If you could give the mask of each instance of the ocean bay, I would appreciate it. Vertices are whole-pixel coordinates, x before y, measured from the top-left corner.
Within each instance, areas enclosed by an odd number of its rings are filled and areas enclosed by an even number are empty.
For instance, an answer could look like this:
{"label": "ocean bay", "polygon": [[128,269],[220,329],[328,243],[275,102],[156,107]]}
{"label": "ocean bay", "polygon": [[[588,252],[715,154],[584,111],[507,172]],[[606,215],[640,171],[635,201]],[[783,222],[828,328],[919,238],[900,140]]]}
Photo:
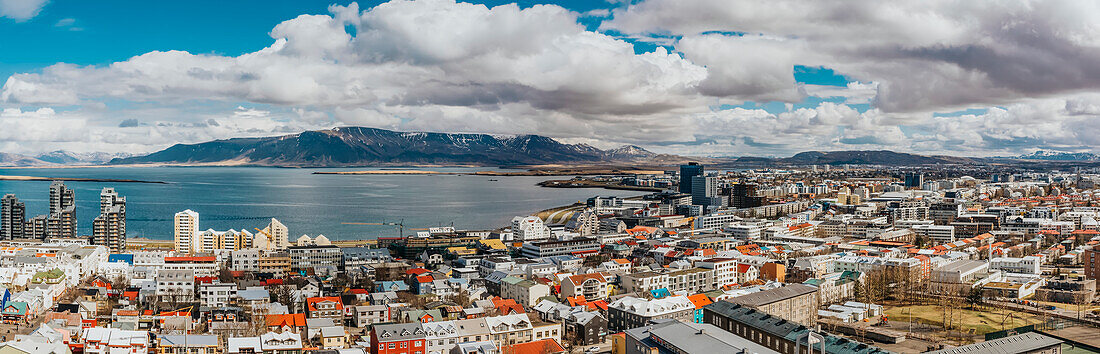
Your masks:
{"label": "ocean bay", "polygon": [[[406,229],[453,225],[458,228],[487,229],[505,226],[513,216],[530,214],[544,209],[571,204],[595,195],[635,196],[643,193],[635,191],[592,189],[542,188],[537,183],[555,177],[525,176],[491,177],[462,174],[370,175],[334,175],[312,174],[316,171],[353,171],[365,168],[325,169],[252,167],[95,167],[91,168],[0,168],[0,176],[22,176],[157,181],[166,183],[145,183],[70,181],[65,184],[76,191],[79,235],[89,235],[92,230],[92,220],[98,213],[99,191],[105,187],[112,187],[127,198],[127,236],[155,239],[173,239],[172,218],[176,212],[189,209],[199,212],[201,230],[243,229],[253,231],[266,225],[268,218],[275,217],[287,225],[292,236],[323,234],[334,240],[368,239],[399,234],[397,226],[351,225],[345,223],[404,222]],[[26,204],[28,217],[48,213],[49,181],[22,181],[0,180],[0,194],[14,194]],[[489,168],[456,168],[430,168],[434,171],[463,173],[488,170]]]}

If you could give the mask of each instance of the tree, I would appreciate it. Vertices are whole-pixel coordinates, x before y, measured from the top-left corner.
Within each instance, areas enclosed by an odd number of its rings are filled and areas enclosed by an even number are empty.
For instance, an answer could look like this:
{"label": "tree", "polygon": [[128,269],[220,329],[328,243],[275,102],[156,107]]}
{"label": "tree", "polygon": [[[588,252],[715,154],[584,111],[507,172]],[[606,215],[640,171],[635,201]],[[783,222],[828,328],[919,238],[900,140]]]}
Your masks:
{"label": "tree", "polygon": [[280,303],[289,307],[293,304],[294,300],[294,296],[292,287],[288,285],[279,285],[271,287],[270,294],[271,301],[275,302]]}
{"label": "tree", "polygon": [[451,295],[446,298],[449,300],[464,308],[468,307],[472,302],[469,296],[469,294],[466,290],[462,290],[458,292]]}
{"label": "tree", "polygon": [[234,283],[236,279],[228,268],[223,266],[219,270],[218,275],[218,279],[220,283]]}
{"label": "tree", "polygon": [[983,298],[982,290],[980,288],[976,288],[972,287],[969,291],[966,299],[967,303],[972,309],[976,309],[978,305],[982,304]]}

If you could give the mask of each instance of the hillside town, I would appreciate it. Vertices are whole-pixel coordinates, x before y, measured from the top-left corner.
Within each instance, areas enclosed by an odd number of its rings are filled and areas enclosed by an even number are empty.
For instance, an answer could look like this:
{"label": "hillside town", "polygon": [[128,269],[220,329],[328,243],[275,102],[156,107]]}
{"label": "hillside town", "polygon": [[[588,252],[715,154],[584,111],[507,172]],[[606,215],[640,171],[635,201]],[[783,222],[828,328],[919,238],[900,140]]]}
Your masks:
{"label": "hillside town", "polygon": [[258,226],[242,219],[239,229],[203,229],[201,213],[188,209],[169,216],[174,232],[170,242],[140,242],[126,239],[126,198],[110,187],[102,190],[92,230],[78,230],[74,193],[61,181],[49,185],[49,215],[29,216],[19,195],[5,194],[0,205],[0,352],[34,354],[271,354],[782,353],[1079,353],[1100,351],[1100,311],[1095,284],[1100,272],[1100,198],[1095,171],[1016,171],[967,174],[963,171],[819,165],[783,170],[712,170],[693,162],[662,174],[588,177],[582,179],[654,189],[639,197],[592,197],[576,204],[515,217],[510,224],[484,231],[446,227],[400,230],[390,237],[342,242],[271,219]]}

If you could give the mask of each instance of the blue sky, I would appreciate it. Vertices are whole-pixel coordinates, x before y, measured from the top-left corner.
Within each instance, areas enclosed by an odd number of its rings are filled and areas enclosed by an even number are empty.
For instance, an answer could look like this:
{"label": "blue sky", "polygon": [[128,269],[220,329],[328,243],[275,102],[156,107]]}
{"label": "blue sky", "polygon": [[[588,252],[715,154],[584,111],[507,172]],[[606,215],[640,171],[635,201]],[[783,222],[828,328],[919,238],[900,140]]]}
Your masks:
{"label": "blue sky", "polygon": [[[0,32],[5,37],[0,43],[0,77],[7,77],[14,73],[29,72],[60,62],[82,65],[105,65],[152,51],[176,50],[234,56],[258,50],[271,44],[270,29],[281,22],[303,14],[327,14],[330,4],[346,5],[351,2],[276,0],[249,0],[231,1],[197,0],[184,2],[166,1],[129,1],[109,0],[99,1],[55,0],[48,3],[35,18],[23,21],[0,18]],[[469,1],[492,6],[513,3],[526,7],[541,4],[553,4],[581,13],[599,9],[613,9],[620,5],[598,0],[538,1],[496,1]],[[795,71],[795,77],[799,82],[844,86],[848,80],[828,69],[801,67]],[[601,18],[581,17],[580,22],[590,29],[598,28]],[[654,45],[636,41],[637,51],[651,51]],[[361,7],[372,7],[384,1],[358,1]]]}
{"label": "blue sky", "polygon": [[[490,8],[475,8],[454,0],[362,1],[353,15],[346,2],[294,1],[95,1],[53,0],[31,12],[0,14],[0,123],[20,129],[0,133],[0,152],[32,153],[54,150],[149,152],[174,144],[242,136],[263,136],[358,124],[389,129],[548,135],[566,141],[608,147],[632,143],[662,152],[698,155],[785,155],[806,150],[875,149],[977,155],[1021,154],[1037,148],[1073,151],[1094,150],[1100,135],[1091,120],[1100,114],[1100,73],[1091,69],[1100,57],[1098,45],[1076,40],[1100,30],[1100,9],[1084,0],[1039,5],[1043,13],[981,1],[963,10],[939,3],[885,3],[869,0],[852,0],[843,6],[865,8],[847,18],[829,16],[839,5],[828,1],[632,0],[519,1],[514,11],[505,0],[474,1]],[[45,0],[0,0],[0,4],[31,4]]]}

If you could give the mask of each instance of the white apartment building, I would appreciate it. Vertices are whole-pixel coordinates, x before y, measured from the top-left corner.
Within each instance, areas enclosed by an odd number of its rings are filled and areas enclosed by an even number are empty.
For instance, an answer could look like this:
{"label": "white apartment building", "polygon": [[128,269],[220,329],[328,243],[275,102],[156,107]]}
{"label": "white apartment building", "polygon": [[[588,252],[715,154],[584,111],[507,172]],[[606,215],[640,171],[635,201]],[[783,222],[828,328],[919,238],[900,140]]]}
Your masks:
{"label": "white apartment building", "polygon": [[551,230],[545,225],[541,219],[535,216],[518,216],[512,219],[512,230],[513,238],[517,241],[533,241],[551,239]]}
{"label": "white apartment building", "polygon": [[253,234],[243,229],[239,231],[232,229],[225,231],[217,231],[211,229],[202,232],[196,243],[195,247],[193,247],[193,253],[211,253],[217,251],[232,251],[250,248],[253,242]]}
{"label": "white apartment building", "polygon": [[175,214],[174,219],[174,235],[175,251],[180,254],[191,254],[195,252],[194,247],[197,238],[199,234],[199,214],[189,209]]}
{"label": "white apartment building", "polygon": [[695,262],[696,267],[713,270],[714,274],[715,288],[721,288],[728,285],[733,285],[738,283],[737,268],[738,263],[736,259],[728,258],[712,258]]}
{"label": "white apartment building", "polygon": [[233,283],[210,283],[199,285],[199,299],[201,305],[216,308],[229,306],[237,296],[238,290],[237,284]]}
{"label": "white apartment building", "polygon": [[269,224],[255,235],[252,247],[268,250],[280,250],[285,249],[290,246],[289,241],[289,233],[288,228],[277,219],[272,218]]}
{"label": "white apartment building", "polygon": [[915,233],[917,237],[926,237],[938,243],[947,243],[955,241],[955,227],[948,225],[920,224],[922,225],[913,225],[910,229]]}
{"label": "white apartment building", "polygon": [[1028,256],[1020,258],[1010,257],[993,258],[990,263],[990,269],[997,270],[1007,273],[1013,273],[1037,275],[1041,274],[1040,264],[1041,265],[1040,258],[1036,256]]}

